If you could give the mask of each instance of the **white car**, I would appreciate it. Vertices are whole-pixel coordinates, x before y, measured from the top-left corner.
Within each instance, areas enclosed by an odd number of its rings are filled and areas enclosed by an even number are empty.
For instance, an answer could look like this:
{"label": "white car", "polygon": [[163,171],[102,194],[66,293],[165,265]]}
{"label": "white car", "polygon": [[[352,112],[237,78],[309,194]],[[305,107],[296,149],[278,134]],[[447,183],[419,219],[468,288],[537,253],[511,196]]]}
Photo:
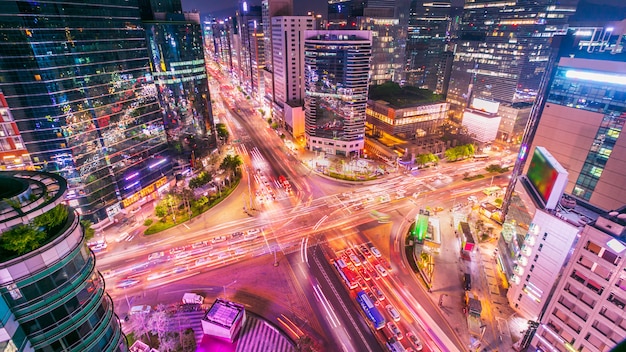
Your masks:
{"label": "white car", "polygon": [[354,254],[350,254],[349,256],[350,260],[354,263],[355,266],[360,266],[361,264],[361,260]]}
{"label": "white car", "polygon": [[388,275],[388,274],[387,270],[381,265],[380,264],[376,264],[375,269],[384,277]]}
{"label": "white car", "polygon": [[398,311],[390,304],[386,305],[386,307],[388,312],[394,321],[399,321],[400,319],[400,315]]}
{"label": "white car", "polygon": [[226,236],[225,236],[221,235],[223,236],[218,236],[213,238],[212,240],[211,238],[211,243],[215,244],[216,243],[222,242],[226,240]]}
{"label": "white car", "polygon": [[376,247],[372,246],[370,248],[371,253],[372,253],[375,257],[380,258],[382,255],[378,249]]}
{"label": "white car", "polygon": [[423,348],[423,346],[421,341],[415,334],[411,332],[407,332],[406,335],[407,337],[415,347],[417,351],[421,351]]}
{"label": "white car", "polygon": [[387,325],[388,329],[395,335],[397,340],[401,340],[403,337],[403,335],[395,323],[391,322],[388,322]]}
{"label": "white car", "polygon": [[252,240],[258,237],[258,236],[261,232],[261,230],[257,228],[258,229],[252,229],[247,231],[244,237],[244,239],[248,240]]}
{"label": "white car", "polygon": [[156,252],[151,254],[150,254],[148,258],[149,261],[156,260],[163,258],[165,254],[163,253],[165,252]]}

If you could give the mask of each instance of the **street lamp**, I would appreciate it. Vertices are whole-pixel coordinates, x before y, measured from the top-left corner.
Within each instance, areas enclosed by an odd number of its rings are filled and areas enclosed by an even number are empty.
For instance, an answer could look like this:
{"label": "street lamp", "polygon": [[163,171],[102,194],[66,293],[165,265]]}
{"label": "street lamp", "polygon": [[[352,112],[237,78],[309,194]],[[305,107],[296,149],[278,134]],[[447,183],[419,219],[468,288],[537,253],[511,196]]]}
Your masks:
{"label": "street lamp", "polygon": [[218,189],[219,196],[221,199],[221,192],[220,181],[221,181],[219,177],[217,177],[215,178],[216,182],[216,185]]}
{"label": "street lamp", "polygon": [[237,280],[235,280],[230,283],[226,285],[223,285],[223,295],[225,299],[226,297],[226,288],[231,286],[237,282]]}

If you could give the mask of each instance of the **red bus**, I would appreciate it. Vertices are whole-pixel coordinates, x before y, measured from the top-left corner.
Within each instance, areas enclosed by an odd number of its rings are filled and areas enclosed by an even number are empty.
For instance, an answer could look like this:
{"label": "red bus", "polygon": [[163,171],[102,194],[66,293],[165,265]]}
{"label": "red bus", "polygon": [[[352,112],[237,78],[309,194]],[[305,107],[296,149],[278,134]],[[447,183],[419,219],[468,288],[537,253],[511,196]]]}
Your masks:
{"label": "red bus", "polygon": [[358,287],[358,278],[356,274],[347,265],[342,259],[336,259],[334,264],[339,274],[346,284],[350,289],[354,289]]}

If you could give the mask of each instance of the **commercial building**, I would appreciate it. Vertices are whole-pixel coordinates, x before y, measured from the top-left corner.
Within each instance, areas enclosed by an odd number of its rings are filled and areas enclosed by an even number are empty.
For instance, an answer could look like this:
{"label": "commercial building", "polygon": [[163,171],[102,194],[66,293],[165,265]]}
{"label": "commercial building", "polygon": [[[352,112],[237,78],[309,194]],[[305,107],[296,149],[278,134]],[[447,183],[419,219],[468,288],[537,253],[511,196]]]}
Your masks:
{"label": "commercial building", "polygon": [[437,1],[412,0],[410,4],[406,48],[406,58],[407,66],[405,71],[407,85],[416,86],[434,91],[438,94],[445,94],[447,90],[447,84],[452,63],[452,53],[449,48],[451,17],[451,4],[449,0]]}
{"label": "commercial building", "polygon": [[389,81],[400,83],[404,82],[406,35],[406,28],[408,17],[406,11],[407,4],[401,4],[395,0],[375,0],[358,1],[354,0],[342,1],[330,0],[328,4],[328,29],[335,30],[367,30],[372,31],[372,56],[370,70],[370,84],[379,85]]}
{"label": "commercial building", "polygon": [[262,8],[263,38],[264,42],[263,46],[265,63],[263,75],[263,79],[264,99],[263,104],[264,110],[269,111],[273,108],[274,97],[273,58],[272,29],[272,18],[276,16],[293,16],[293,0],[263,0],[261,4]]}
{"label": "commercial building", "polygon": [[57,173],[68,180],[67,201],[83,216],[95,223],[114,217],[122,208],[121,201],[135,195],[164,177],[172,174],[172,159],[167,152],[167,143],[157,89],[150,71],[145,31],[140,20],[140,11],[137,5],[120,0],[111,0],[106,4],[81,1],[52,1],[43,4],[34,2],[4,1],[0,3],[0,21],[3,25],[4,40],[0,42],[0,87],[35,169]]}
{"label": "commercial building", "polygon": [[368,93],[368,74],[370,66],[372,35],[370,31],[348,30],[317,30],[305,32],[305,124],[306,146],[308,150],[349,157],[359,157],[364,145],[364,134],[366,115],[366,105]]}
{"label": "commercial building", "polygon": [[299,104],[303,106],[304,96],[304,44],[305,30],[314,30],[314,18],[310,16],[274,16],[272,20],[273,67],[274,87],[274,102],[272,112],[272,116],[278,124],[282,126],[288,131],[293,132],[293,124],[287,124],[285,118],[285,106],[289,102],[293,105]]}
{"label": "commercial building", "polygon": [[25,147],[18,128],[14,120],[3,93],[0,90],[0,170],[24,169],[33,170],[34,168],[29,154]]}
{"label": "commercial building", "polygon": [[470,107],[464,109],[462,125],[467,128],[468,135],[471,135],[474,140],[482,145],[492,142],[496,138],[499,126],[500,126],[501,118],[498,114],[499,103],[485,99],[474,98]]}
{"label": "commercial building", "polygon": [[[29,171],[9,171],[0,173],[0,193],[2,197],[0,224],[0,344],[5,351],[78,351],[82,352],[127,351],[128,347],[117,317],[114,313],[112,300],[105,291],[105,280],[95,269],[95,256],[85,245],[85,236],[77,214],[63,203],[68,189],[65,180],[57,174]],[[10,237],[23,236],[31,231],[39,234],[23,247],[10,246]],[[49,217],[43,215],[49,212],[55,214]]]}
{"label": "commercial building", "polygon": [[530,5],[523,2],[503,2],[499,0],[480,0],[465,3],[459,35],[455,45],[454,58],[447,97],[456,118],[460,118],[463,108],[467,107],[473,97],[482,97],[509,104],[534,101],[548,60],[551,37],[555,34],[565,32],[568,17],[575,12],[577,0],[563,1],[557,4],[550,0],[539,0]]}
{"label": "commercial building", "polygon": [[417,99],[405,105],[396,105],[395,102],[389,102],[382,100],[368,100],[366,109],[367,123],[371,125],[376,136],[378,130],[388,134],[395,135],[410,139],[437,134],[441,125],[442,125],[447,117],[449,104],[443,100],[422,102]]}
{"label": "commercial building", "polygon": [[561,161],[571,175],[565,192],[605,209],[615,209],[626,200],[626,190],[623,186],[625,174],[626,154],[622,152],[626,146],[626,134],[622,135],[626,118],[626,61],[598,60],[590,58],[564,57],[559,60],[552,84],[531,145],[542,145],[550,149],[554,156]]}
{"label": "commercial building", "polygon": [[581,233],[576,247],[571,255],[571,259],[558,280],[555,292],[547,307],[531,343],[539,351],[568,351],[572,350],[597,351],[606,351],[612,349],[626,338],[626,320],[624,320],[626,303],[626,257],[623,252],[626,248],[626,207],[622,207],[617,210],[602,214],[595,221],[588,224]]}
{"label": "commercial building", "polygon": [[160,104],[163,109],[164,126],[168,142],[186,158],[199,157],[210,152],[216,145],[216,140],[206,66],[204,58],[204,48],[200,24],[199,13],[182,13],[182,8],[179,1],[166,1],[150,4],[142,2],[142,22],[146,30],[151,69],[157,87]]}
{"label": "commercial building", "polygon": [[239,332],[246,321],[246,312],[244,306],[240,304],[222,299],[217,299],[203,317],[201,321],[204,334],[228,340],[228,341],[232,342],[237,339]]}

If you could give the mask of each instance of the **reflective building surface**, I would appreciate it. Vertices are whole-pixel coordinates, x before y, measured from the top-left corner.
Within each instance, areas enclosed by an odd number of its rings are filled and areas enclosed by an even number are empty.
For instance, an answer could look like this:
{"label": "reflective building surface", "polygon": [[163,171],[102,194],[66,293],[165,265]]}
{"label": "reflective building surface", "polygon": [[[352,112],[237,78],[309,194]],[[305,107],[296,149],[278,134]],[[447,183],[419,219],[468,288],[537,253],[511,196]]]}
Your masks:
{"label": "reflective building surface", "polygon": [[[62,203],[68,187],[65,180],[56,174],[29,171],[0,172],[0,194],[3,200],[0,205],[0,349],[4,351],[78,351],[82,352],[127,351],[126,339],[121,330],[119,321],[113,310],[112,300],[105,291],[104,279],[95,269],[95,255],[84,245],[85,236],[76,213]],[[38,234],[23,247],[13,246],[15,236],[25,237],[32,230]],[[19,204],[19,211],[12,207]]]}
{"label": "reflective building surface", "polygon": [[368,76],[371,53],[371,32],[354,30],[339,30],[335,31],[305,31],[305,128],[307,149],[314,151],[322,151],[329,154],[348,156],[357,156],[364,145],[364,134],[368,88]]}
{"label": "reflective building surface", "polygon": [[112,0],[105,4],[82,1],[68,1],[30,2],[4,1],[0,3],[0,21],[3,35],[0,41],[0,86],[36,170],[56,172],[68,180],[68,203],[93,222],[112,217],[122,209],[120,202],[171,173],[171,163],[164,153],[166,149],[166,141],[156,87],[150,74],[145,32],[141,25],[138,6],[135,1]]}

